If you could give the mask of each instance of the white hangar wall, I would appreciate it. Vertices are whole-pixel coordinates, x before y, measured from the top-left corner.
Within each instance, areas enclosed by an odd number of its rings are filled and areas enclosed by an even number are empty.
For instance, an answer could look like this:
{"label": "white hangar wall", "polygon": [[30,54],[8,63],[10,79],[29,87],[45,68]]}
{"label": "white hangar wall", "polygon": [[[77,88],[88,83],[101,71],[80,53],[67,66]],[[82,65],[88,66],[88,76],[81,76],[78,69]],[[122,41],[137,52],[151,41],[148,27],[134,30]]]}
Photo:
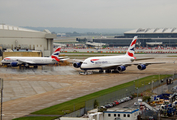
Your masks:
{"label": "white hangar wall", "polygon": [[6,25],[0,25],[0,46],[4,49],[24,49],[40,51],[43,53],[43,56],[50,56],[53,52],[53,39],[57,37],[56,36],[55,34],[51,34],[50,31],[46,30],[43,31],[43,32],[32,30],[22,28]]}

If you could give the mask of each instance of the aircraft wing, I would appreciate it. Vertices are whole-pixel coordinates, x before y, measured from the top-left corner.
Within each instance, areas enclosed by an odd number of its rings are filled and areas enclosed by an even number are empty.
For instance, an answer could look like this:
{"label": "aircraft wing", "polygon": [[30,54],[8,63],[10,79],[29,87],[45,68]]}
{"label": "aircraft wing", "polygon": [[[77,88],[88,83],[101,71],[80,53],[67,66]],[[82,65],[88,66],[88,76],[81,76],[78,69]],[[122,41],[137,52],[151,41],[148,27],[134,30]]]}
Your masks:
{"label": "aircraft wing", "polygon": [[143,62],[145,63],[141,62],[142,63],[138,62],[140,63],[133,63],[133,65],[137,65],[142,64],[147,65],[145,66],[152,64],[165,64],[167,62]]}
{"label": "aircraft wing", "polygon": [[135,63],[131,62],[133,63],[129,63],[115,64],[109,64],[101,66],[101,68],[106,69],[110,69],[108,68],[113,69],[115,69],[119,66],[123,66],[127,67],[133,65],[138,65],[143,64],[147,66],[151,64],[164,64],[167,62],[147,62],[143,63],[139,62],[140,63]]}
{"label": "aircraft wing", "polygon": [[115,68],[115,69],[119,66],[125,66],[125,67],[133,65],[132,63],[121,63],[123,64],[119,63],[121,64],[109,64],[101,66],[101,68],[106,69],[110,69],[108,68],[113,69]]}
{"label": "aircraft wing", "polygon": [[18,60],[16,60],[20,63],[19,64],[27,63],[30,64],[34,64],[34,62],[30,61]]}
{"label": "aircraft wing", "polygon": [[153,59],[155,58],[151,58],[143,57],[145,58],[140,58],[132,59],[132,61],[136,61],[143,60]]}
{"label": "aircraft wing", "polygon": [[74,59],[70,60],[70,63],[74,63],[79,62],[77,63],[81,62],[82,64],[84,60]]}

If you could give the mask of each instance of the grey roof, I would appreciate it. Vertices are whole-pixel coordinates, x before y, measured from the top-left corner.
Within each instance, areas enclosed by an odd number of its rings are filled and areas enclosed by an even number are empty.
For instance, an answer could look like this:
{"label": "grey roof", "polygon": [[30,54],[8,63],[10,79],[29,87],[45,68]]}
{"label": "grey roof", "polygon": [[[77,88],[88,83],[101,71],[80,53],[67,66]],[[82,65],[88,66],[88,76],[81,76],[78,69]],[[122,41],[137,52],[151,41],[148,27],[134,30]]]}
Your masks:
{"label": "grey roof", "polygon": [[177,33],[177,28],[139,28],[137,29],[125,32],[123,33],[125,34],[129,34],[138,33],[142,34],[140,33]]}
{"label": "grey roof", "polygon": [[35,32],[41,32],[39,31],[38,31],[27,29],[14,26],[12,26],[4,24],[0,24],[0,29],[5,30],[11,30],[18,31],[22,31]]}

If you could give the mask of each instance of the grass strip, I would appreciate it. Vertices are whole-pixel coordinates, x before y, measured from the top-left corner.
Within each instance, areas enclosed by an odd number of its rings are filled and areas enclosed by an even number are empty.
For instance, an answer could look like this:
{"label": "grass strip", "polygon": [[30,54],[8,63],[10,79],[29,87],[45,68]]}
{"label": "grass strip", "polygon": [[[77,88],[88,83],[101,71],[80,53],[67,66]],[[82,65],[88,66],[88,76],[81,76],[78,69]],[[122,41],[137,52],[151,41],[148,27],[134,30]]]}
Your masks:
{"label": "grass strip", "polygon": [[43,116],[45,117],[41,116],[32,116],[30,117],[24,117],[13,119],[14,120],[53,120],[59,118],[57,117],[49,117]]}
{"label": "grass strip", "polygon": [[[82,54],[125,54],[126,52],[121,53],[115,52],[101,52],[103,53],[99,52],[62,52],[62,51],[59,53],[69,53]],[[136,54],[137,54],[137,53],[136,52]]]}

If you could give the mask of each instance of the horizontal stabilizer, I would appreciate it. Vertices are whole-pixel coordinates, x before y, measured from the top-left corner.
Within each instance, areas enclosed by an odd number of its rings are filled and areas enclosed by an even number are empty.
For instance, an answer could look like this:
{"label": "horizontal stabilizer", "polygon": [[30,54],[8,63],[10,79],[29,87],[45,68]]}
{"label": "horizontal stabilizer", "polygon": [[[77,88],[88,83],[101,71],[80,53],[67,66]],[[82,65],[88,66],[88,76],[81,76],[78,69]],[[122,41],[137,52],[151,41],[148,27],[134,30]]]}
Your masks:
{"label": "horizontal stabilizer", "polygon": [[64,59],[60,59],[60,61],[66,61],[71,58],[66,58]]}

